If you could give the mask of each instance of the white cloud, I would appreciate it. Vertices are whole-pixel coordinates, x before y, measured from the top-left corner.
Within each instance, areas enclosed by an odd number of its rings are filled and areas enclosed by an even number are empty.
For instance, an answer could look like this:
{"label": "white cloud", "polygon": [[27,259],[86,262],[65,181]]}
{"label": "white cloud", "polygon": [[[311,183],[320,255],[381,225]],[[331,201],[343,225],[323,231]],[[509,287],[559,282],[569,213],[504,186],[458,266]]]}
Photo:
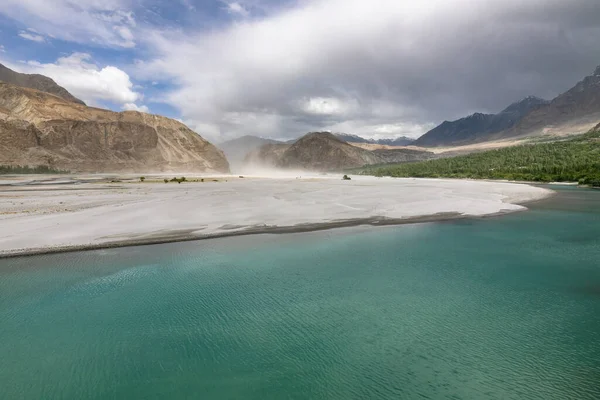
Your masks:
{"label": "white cloud", "polygon": [[30,33],[22,32],[18,35],[26,39],[41,42],[45,35],[64,40],[80,43],[93,43],[100,46],[123,47],[129,48],[135,46],[134,36],[131,29],[137,25],[133,13],[126,9],[131,5],[129,0],[18,0],[1,0],[0,5],[0,13],[30,27]]}
{"label": "white cloud", "polygon": [[335,98],[314,97],[304,101],[300,107],[304,111],[309,114],[320,115],[342,115],[348,112],[353,107],[349,104],[339,99]]}
{"label": "white cloud", "polygon": [[226,3],[226,8],[229,13],[244,16],[248,16],[249,12],[248,11],[243,5],[238,2],[233,2],[229,3]]}
{"label": "white cloud", "polygon": [[148,107],[145,105],[143,105],[139,106],[134,103],[127,103],[123,105],[122,109],[128,111],[136,111],[145,113],[149,113],[150,112]]}
{"label": "white cloud", "polygon": [[[177,88],[162,94],[163,100],[179,109],[184,120],[200,122],[205,129],[222,136],[257,132],[263,136],[292,136],[311,130],[344,128],[349,132],[418,136],[444,119],[462,116],[467,110],[498,111],[519,98],[531,94],[548,97],[568,88],[582,72],[593,68],[600,60],[593,61],[600,52],[600,42],[589,39],[600,35],[600,28],[592,17],[595,0],[573,0],[568,4],[555,0],[487,0],[431,0],[417,2],[413,0],[306,0],[263,18],[243,19],[221,29],[194,33],[182,31],[149,31],[143,40],[155,53],[154,58],[132,65],[131,74],[148,80],[173,81]],[[248,11],[241,2],[226,2],[227,10],[232,13]],[[570,62],[577,60],[577,71]],[[536,79],[522,79],[535,75]]]}
{"label": "white cloud", "polygon": [[2,53],[6,52],[5,47],[2,45],[0,45],[0,52],[4,52]]}
{"label": "white cloud", "polygon": [[120,45],[123,47],[128,48],[135,47],[136,42],[135,44],[134,36],[130,29],[128,27],[124,26],[114,26],[113,28],[118,34],[121,37],[122,41]]}
{"label": "white cloud", "polygon": [[[34,33],[32,33],[24,31],[20,31],[18,35],[20,37],[27,40],[34,41],[40,43],[42,43],[46,41],[44,37],[44,36]],[[33,32],[33,30],[30,31]]]}
{"label": "white cloud", "polygon": [[[221,11],[231,13],[233,22],[203,21],[191,29],[188,24],[194,18],[183,18],[177,28],[151,26],[149,21],[174,22],[166,16],[149,18],[158,2],[153,0],[1,0],[0,12],[32,29],[21,33],[91,45],[125,48],[143,45],[135,57],[149,57],[125,69],[139,80],[145,79],[153,100],[164,101],[179,110],[183,119],[202,133],[226,137],[247,133],[276,137],[289,137],[313,130],[344,131],[369,135],[418,135],[444,119],[458,118],[472,111],[497,111],[519,98],[531,94],[549,97],[565,90],[599,62],[600,49],[597,0],[480,0],[301,0],[218,0]],[[127,73],[113,66],[96,66],[89,56],[70,55],[50,64],[29,63],[27,69],[48,75],[86,101],[110,100],[128,108],[143,102]],[[195,9],[191,0],[180,0],[169,3],[189,13]]]}
{"label": "white cloud", "polygon": [[128,74],[115,66],[105,66],[101,68],[93,62],[91,55],[84,53],[74,53],[69,56],[59,58],[55,63],[40,63],[36,61],[29,61],[24,64],[15,66],[14,69],[28,73],[36,73],[51,77],[60,85],[64,87],[75,96],[94,105],[99,101],[109,101],[119,104],[133,103],[142,98],[140,93],[133,91],[133,85]]}

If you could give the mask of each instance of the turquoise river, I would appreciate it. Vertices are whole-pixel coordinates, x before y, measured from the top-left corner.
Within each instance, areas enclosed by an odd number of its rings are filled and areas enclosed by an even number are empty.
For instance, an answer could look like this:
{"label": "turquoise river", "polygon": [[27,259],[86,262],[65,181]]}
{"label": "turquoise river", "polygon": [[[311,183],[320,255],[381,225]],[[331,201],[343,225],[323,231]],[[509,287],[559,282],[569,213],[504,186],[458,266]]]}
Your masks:
{"label": "turquoise river", "polygon": [[359,227],[309,233],[244,236],[202,241],[26,257],[0,260],[0,399],[503,399],[600,399],[600,191],[561,187],[556,197],[531,205],[531,211],[500,217],[387,227]]}

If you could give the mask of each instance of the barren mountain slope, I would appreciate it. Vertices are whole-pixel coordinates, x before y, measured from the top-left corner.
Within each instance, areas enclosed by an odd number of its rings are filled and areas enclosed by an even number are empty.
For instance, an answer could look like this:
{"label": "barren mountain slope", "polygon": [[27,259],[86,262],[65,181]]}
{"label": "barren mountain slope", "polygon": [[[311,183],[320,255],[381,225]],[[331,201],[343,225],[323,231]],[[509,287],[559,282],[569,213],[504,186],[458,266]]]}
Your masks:
{"label": "barren mountain slope", "polygon": [[19,86],[39,90],[48,93],[56,95],[68,101],[70,101],[85,105],[85,103],[79,99],[75,97],[64,88],[58,85],[55,81],[48,77],[37,74],[25,74],[14,71],[0,64],[0,81]]}
{"label": "barren mountain slope", "polygon": [[600,65],[592,75],[586,77],[572,88],[554,99],[548,104],[534,110],[524,117],[514,128],[502,133],[500,137],[510,137],[531,135],[548,134],[560,135],[586,132],[600,121]]}
{"label": "barren mountain slope", "polygon": [[88,107],[36,90],[0,83],[0,164],[21,165],[48,165],[55,168],[86,172],[183,171],[197,172],[210,171],[227,172],[230,167],[222,152],[180,122],[164,117],[131,111],[117,113],[112,111]]}

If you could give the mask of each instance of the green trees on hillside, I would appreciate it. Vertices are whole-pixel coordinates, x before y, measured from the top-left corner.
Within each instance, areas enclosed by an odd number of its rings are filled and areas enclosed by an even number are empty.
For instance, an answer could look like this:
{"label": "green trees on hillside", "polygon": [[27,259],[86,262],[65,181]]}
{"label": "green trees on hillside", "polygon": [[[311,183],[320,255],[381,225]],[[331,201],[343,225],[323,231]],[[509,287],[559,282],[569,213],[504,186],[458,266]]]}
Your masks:
{"label": "green trees on hillside", "polygon": [[31,167],[29,166],[0,165],[0,175],[2,174],[6,175],[7,174],[65,174],[70,172],[55,169],[44,165]]}
{"label": "green trees on hillside", "polygon": [[477,153],[451,158],[439,159],[415,163],[390,165],[368,168],[362,171],[363,174],[398,177],[428,177],[519,180],[541,182],[578,182],[585,185],[600,186],[600,133],[590,133],[573,139],[557,142],[530,144]]}

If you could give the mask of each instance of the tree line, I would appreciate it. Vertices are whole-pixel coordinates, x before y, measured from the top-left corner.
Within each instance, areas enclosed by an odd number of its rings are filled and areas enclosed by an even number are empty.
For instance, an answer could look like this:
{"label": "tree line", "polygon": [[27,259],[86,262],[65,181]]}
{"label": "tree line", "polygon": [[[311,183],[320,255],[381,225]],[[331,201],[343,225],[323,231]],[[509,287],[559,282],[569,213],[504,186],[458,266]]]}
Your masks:
{"label": "tree line", "polygon": [[576,182],[580,184],[600,187],[600,132],[592,132],[575,138],[562,141],[528,144],[449,158],[437,159],[414,163],[394,164],[380,166],[366,167],[360,172],[367,175],[401,177],[460,178],[483,179],[499,179],[540,182]]}

